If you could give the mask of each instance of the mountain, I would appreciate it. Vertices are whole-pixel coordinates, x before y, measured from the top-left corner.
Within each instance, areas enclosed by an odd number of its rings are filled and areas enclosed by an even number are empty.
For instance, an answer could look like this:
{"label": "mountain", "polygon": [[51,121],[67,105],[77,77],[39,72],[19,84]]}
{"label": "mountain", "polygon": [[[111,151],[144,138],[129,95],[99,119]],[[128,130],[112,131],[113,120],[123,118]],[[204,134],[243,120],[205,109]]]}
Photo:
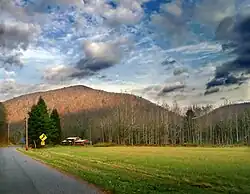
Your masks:
{"label": "mountain", "polygon": [[[160,145],[165,144],[182,144],[186,142],[193,143],[202,142],[206,144],[219,144],[223,143],[232,144],[236,142],[245,141],[246,137],[250,136],[250,130],[248,135],[248,123],[244,121],[250,119],[250,114],[245,114],[243,119],[242,114],[246,109],[250,110],[250,103],[234,104],[224,106],[213,110],[205,115],[195,118],[197,127],[192,127],[191,123],[178,114],[178,108],[173,112],[163,107],[135,95],[119,93],[112,93],[94,89],[84,86],[79,85],[43,92],[38,92],[17,97],[3,102],[7,112],[7,117],[10,124],[11,135],[17,131],[24,132],[24,119],[34,103],[35,105],[41,95],[46,102],[50,111],[55,107],[60,114],[63,133],[63,136],[80,136],[86,138],[90,138],[94,142],[112,142],[120,144],[133,144],[148,145],[156,144]],[[216,125],[219,121],[225,121],[224,124]]]}
{"label": "mountain", "polygon": [[243,103],[231,104],[222,106],[213,110],[209,112],[208,113],[196,118],[197,121],[201,123],[206,123],[210,125],[213,124],[215,124],[220,121],[224,121],[232,119],[234,120],[237,116],[238,117],[243,114],[247,112],[245,111],[250,111],[250,104],[249,102],[245,102]]}
{"label": "mountain", "polygon": [[[94,89],[81,85],[77,85],[49,91],[32,93],[13,98],[4,102],[7,112],[7,116],[8,120],[11,124],[11,130],[13,131],[18,130],[23,131],[24,127],[24,120],[28,112],[34,104],[36,104],[40,96],[44,99],[50,111],[54,108],[56,108],[60,115],[64,136],[73,135],[79,135],[88,137],[90,136],[94,139],[105,139],[113,137],[114,139],[116,128],[122,128],[127,130],[133,126],[133,131],[148,123],[155,123],[157,115],[164,115],[164,119],[168,116],[168,121],[174,120],[175,123],[182,117],[174,113],[143,98],[128,94],[118,93],[112,93]],[[112,135],[110,130],[112,127]]]}

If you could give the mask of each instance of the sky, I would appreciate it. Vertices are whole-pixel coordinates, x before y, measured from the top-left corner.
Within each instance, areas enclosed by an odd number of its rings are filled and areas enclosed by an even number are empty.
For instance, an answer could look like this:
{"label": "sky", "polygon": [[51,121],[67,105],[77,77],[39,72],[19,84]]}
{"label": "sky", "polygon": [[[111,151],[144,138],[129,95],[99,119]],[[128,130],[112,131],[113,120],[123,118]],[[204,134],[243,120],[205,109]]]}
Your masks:
{"label": "sky", "polygon": [[234,103],[238,102],[249,101],[250,97],[249,85],[250,61],[250,0],[112,0],[0,0],[0,100],[6,100],[24,94],[38,91],[42,91],[80,84],[110,92],[124,92],[138,95],[154,102],[172,104],[177,102],[181,106],[210,104],[216,106],[229,102]]}

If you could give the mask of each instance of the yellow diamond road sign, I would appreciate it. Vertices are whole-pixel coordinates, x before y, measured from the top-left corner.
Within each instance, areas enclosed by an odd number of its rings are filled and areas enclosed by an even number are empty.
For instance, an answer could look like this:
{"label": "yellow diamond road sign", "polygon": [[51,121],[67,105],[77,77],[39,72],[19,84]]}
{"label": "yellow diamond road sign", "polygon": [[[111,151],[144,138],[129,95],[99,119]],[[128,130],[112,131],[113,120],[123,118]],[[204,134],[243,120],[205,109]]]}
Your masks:
{"label": "yellow diamond road sign", "polygon": [[44,141],[48,138],[47,137],[44,133],[38,137],[43,141]]}

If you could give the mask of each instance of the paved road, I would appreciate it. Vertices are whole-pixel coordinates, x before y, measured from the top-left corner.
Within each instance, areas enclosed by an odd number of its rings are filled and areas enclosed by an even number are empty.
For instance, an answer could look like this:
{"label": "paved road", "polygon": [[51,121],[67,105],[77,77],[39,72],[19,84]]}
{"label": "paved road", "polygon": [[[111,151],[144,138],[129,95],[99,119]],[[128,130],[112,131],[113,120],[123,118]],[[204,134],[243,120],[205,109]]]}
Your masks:
{"label": "paved road", "polygon": [[7,148],[0,148],[0,194],[99,194],[98,190],[88,185],[78,181],[65,175],[30,158],[16,151],[16,148],[12,147]]}

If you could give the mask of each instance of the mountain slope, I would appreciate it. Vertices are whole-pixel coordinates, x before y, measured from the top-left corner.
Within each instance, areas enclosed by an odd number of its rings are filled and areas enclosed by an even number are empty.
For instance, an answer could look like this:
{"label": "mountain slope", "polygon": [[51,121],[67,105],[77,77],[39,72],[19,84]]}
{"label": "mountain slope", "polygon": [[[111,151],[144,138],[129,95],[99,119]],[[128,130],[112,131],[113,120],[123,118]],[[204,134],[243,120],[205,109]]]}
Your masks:
{"label": "mountain slope", "polygon": [[[48,105],[49,110],[56,108],[60,114],[61,118],[64,135],[77,135],[92,136],[92,139],[107,139],[115,136],[115,128],[123,128],[123,130],[128,130],[132,125],[135,130],[140,128],[143,125],[149,123],[154,123],[156,120],[156,115],[163,114],[168,117],[169,122],[174,119],[176,123],[181,117],[145,99],[129,94],[111,93],[78,85],[44,92],[39,92],[25,95],[8,100],[4,102],[7,112],[8,121],[11,122],[11,129],[23,130],[24,124],[24,119],[33,104],[35,104],[41,95]],[[113,128],[113,132],[107,131]],[[91,135],[90,132],[90,127],[91,129]]]}
{"label": "mountain slope", "polygon": [[96,90],[83,86],[73,86],[44,92],[39,92],[20,96],[4,102],[6,108],[8,113],[8,120],[12,122],[23,120],[33,104],[35,104],[40,96],[42,96],[48,105],[49,109],[57,108],[60,114],[63,115],[68,113],[77,112],[84,110],[97,109],[105,107],[115,106],[120,103],[121,97],[122,95],[110,93],[98,90]]}
{"label": "mountain slope", "polygon": [[230,119],[235,117],[235,115],[239,115],[243,113],[248,110],[250,110],[250,103],[248,102],[244,103],[233,104],[225,105],[215,109],[208,113],[196,118],[198,120],[208,119],[211,122],[216,122],[222,120]]}

